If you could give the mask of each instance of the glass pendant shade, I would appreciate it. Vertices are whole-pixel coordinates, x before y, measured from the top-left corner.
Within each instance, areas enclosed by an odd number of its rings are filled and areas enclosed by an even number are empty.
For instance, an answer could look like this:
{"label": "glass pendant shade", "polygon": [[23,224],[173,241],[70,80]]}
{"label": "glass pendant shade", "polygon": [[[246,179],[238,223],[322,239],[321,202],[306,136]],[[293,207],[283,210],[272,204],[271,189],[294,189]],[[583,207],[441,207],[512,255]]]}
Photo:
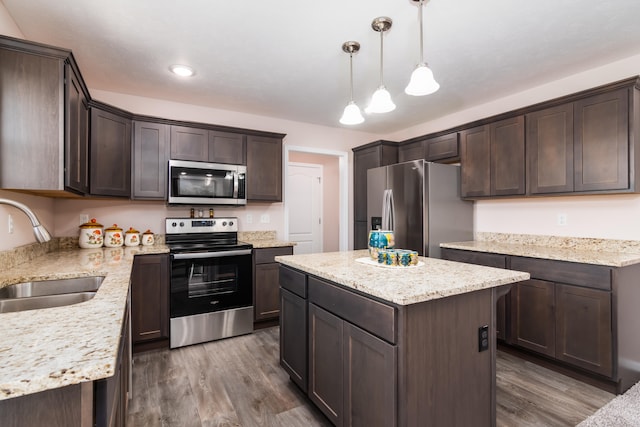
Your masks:
{"label": "glass pendant shade", "polygon": [[360,108],[356,105],[354,101],[350,101],[345,108],[341,118],[340,119],[340,123],[346,125],[352,125],[359,124],[364,122],[364,118],[361,113]]}
{"label": "glass pendant shade", "polygon": [[384,85],[380,85],[374,93],[370,103],[367,107],[365,111],[369,114],[374,113],[384,113],[388,112],[393,111],[396,107],[391,98],[390,94]]}
{"label": "glass pendant shade", "polygon": [[422,96],[431,94],[437,91],[441,86],[435,81],[432,70],[424,63],[418,65],[412,73],[409,83],[405,89],[405,93],[414,96]]}

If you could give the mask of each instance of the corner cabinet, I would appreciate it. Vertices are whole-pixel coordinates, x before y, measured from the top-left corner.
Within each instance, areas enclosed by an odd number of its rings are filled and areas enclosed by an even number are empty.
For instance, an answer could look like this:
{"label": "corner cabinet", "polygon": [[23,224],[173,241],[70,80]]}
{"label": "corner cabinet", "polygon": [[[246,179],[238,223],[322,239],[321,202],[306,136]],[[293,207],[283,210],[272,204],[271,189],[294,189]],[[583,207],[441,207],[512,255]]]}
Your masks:
{"label": "corner cabinet", "polygon": [[87,165],[88,123],[88,103],[89,95],[71,51],[0,35],[0,109],[2,113],[0,124],[0,188],[32,192],[41,195],[54,195],[65,191],[83,195],[88,187]]}
{"label": "corner cabinet", "polygon": [[131,119],[128,113],[103,104],[91,106],[90,135],[90,194],[100,196],[130,197],[131,191]]}
{"label": "corner cabinet", "polygon": [[353,148],[354,164],[354,242],[354,249],[366,249],[368,244],[367,199],[367,170],[373,168],[397,163],[398,157],[398,144],[394,142],[381,140],[358,147]]}
{"label": "corner cabinet", "polygon": [[133,121],[133,138],[132,185],[131,198],[141,200],[166,200],[168,187],[168,165],[170,146],[169,125],[144,121]]}
{"label": "corner cabinet", "polygon": [[169,331],[169,280],[170,274],[168,254],[135,255],[131,277],[131,298],[132,338],[134,346],[144,348],[143,344],[147,344],[154,341],[168,345]]}
{"label": "corner cabinet", "polygon": [[246,192],[248,201],[278,202],[282,202],[282,175],[283,171],[282,160],[282,146],[283,142],[281,137],[266,137],[262,136],[248,135],[246,139],[246,155],[247,163]]}
{"label": "corner cabinet", "polygon": [[274,261],[276,256],[293,254],[293,247],[266,248],[253,248],[254,294],[254,322],[270,321],[278,319],[280,314],[279,267],[279,263]]}

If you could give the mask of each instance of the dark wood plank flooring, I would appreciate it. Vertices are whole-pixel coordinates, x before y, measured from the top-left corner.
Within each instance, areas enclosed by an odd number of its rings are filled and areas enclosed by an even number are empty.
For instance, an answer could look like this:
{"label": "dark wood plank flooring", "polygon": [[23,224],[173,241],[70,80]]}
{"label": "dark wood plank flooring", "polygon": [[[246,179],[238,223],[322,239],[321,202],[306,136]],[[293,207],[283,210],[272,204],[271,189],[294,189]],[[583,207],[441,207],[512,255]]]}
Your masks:
{"label": "dark wood plank flooring", "polygon": [[[272,327],[244,336],[171,350],[155,350],[134,355],[133,380],[133,398],[129,404],[127,427],[192,427],[208,426],[277,427],[332,426],[291,382],[279,365],[278,327]],[[612,399],[614,395],[505,353],[498,351],[497,366],[497,426],[574,426]]]}

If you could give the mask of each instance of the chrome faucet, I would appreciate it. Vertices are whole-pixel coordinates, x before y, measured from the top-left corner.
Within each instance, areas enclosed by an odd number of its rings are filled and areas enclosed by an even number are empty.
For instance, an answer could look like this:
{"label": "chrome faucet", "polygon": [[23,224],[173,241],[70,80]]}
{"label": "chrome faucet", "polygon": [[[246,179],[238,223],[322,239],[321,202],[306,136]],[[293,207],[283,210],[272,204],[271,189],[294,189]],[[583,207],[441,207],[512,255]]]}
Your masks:
{"label": "chrome faucet", "polygon": [[52,239],[49,233],[43,225],[41,225],[37,217],[30,208],[23,204],[9,199],[0,198],[0,204],[12,206],[20,210],[27,215],[33,227],[33,231],[36,238],[38,242],[43,243]]}

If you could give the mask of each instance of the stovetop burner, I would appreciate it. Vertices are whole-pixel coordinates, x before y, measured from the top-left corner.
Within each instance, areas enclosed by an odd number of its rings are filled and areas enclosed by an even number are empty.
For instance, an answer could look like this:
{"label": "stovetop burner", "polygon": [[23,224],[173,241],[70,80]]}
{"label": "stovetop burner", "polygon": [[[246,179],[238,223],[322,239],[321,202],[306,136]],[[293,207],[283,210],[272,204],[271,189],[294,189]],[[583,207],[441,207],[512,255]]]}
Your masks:
{"label": "stovetop burner", "polygon": [[169,247],[171,253],[184,252],[201,252],[224,251],[240,249],[250,249],[254,246],[248,243],[237,241],[237,218],[231,217],[224,218],[211,218],[207,219],[201,218],[166,218],[165,228],[166,234],[166,243]]}

